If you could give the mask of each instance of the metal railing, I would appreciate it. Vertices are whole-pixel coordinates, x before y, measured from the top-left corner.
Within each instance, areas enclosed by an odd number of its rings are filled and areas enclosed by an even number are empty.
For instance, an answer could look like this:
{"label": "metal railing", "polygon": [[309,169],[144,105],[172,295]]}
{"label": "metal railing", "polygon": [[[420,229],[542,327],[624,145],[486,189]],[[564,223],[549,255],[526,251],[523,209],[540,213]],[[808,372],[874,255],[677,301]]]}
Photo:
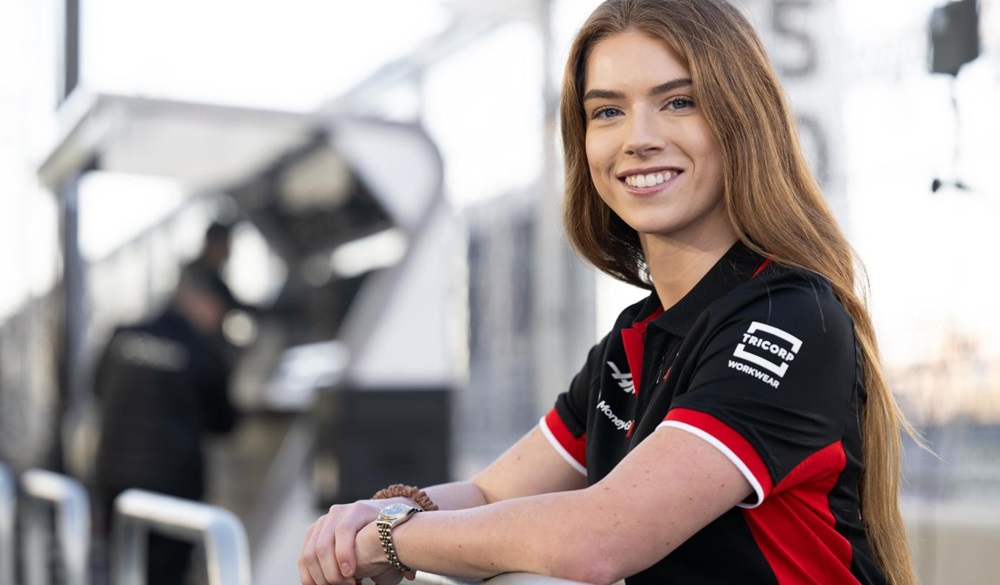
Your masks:
{"label": "metal railing", "polygon": [[416,585],[468,585],[472,584],[485,585],[588,585],[580,582],[529,573],[509,573],[500,575],[484,581],[456,579],[427,573],[418,572],[415,579],[412,583]]}
{"label": "metal railing", "polygon": [[45,512],[45,507],[50,506],[54,508],[55,534],[67,585],[87,585],[88,553],[90,545],[90,511],[88,494],[79,482],[71,478],[49,471],[33,469],[22,474],[21,481],[25,497],[25,527],[24,552],[26,585],[45,585],[51,581],[47,577],[47,525],[48,516]]}
{"label": "metal railing", "polygon": [[14,533],[16,497],[16,486],[12,475],[6,466],[0,463],[0,585],[14,585]]}
{"label": "metal railing", "polygon": [[[114,504],[114,536],[112,554],[112,584],[117,585],[143,585],[146,581],[147,533],[153,532],[194,543],[202,543],[205,548],[209,585],[251,585],[249,551],[245,529],[237,517],[225,508],[131,488],[116,498]],[[43,513],[46,505],[54,507],[56,535],[68,585],[87,585],[87,555],[90,543],[90,512],[86,490],[74,479],[45,470],[29,470],[22,475],[21,481],[26,499],[25,553],[26,585],[43,585],[51,581],[46,574],[47,515]],[[14,585],[14,525],[16,509],[16,486],[12,475],[0,463],[0,585]],[[414,585],[468,585],[474,583],[485,585],[585,585],[578,582],[527,573],[504,574],[485,581],[465,580],[418,572]]]}
{"label": "metal railing", "polygon": [[208,571],[209,585],[251,585],[249,551],[246,532],[243,525],[233,513],[221,507],[131,488],[118,496],[114,503],[114,534],[111,555],[113,585],[143,585],[146,579],[146,535],[151,531],[185,541],[204,544]]}

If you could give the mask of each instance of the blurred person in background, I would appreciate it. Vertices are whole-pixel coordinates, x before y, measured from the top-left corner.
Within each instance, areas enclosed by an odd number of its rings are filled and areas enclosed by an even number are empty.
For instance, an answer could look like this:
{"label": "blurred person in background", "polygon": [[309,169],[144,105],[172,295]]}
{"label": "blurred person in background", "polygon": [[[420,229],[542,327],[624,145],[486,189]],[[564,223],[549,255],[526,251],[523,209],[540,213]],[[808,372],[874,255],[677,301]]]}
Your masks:
{"label": "blurred person in background", "polygon": [[307,530],[298,566],[302,584],[355,583],[369,576],[378,584],[394,584],[418,570],[475,579],[518,570],[593,583],[816,583],[913,584],[915,580],[898,504],[900,431],[907,426],[884,380],[869,311],[857,290],[855,258],[800,150],[793,118],[776,75],[756,32],[737,8],[724,0],[609,0],[597,8],[574,39],[564,77],[561,116],[566,175],[565,227],[578,252],[603,272],[650,291],[649,298],[623,310],[612,331],[592,348],[581,370],[539,425],[471,480],[429,487],[390,486],[364,501],[334,506]]}
{"label": "blurred person in background", "polygon": [[192,273],[199,278],[204,278],[211,281],[230,308],[247,311],[251,309],[237,300],[231,291],[223,275],[223,270],[231,255],[232,224],[214,221],[206,228],[202,247],[198,255],[182,269],[184,273]]}
{"label": "blurred person in background", "polygon": [[[97,453],[95,482],[106,528],[110,528],[113,499],[127,488],[138,488],[192,500],[200,500],[205,493],[204,438],[209,433],[228,433],[234,428],[238,415],[229,397],[229,365],[218,342],[223,315],[231,308],[228,288],[219,287],[220,282],[199,271],[184,271],[167,310],[146,323],[116,328],[103,353],[96,369],[95,390],[101,409],[101,432]],[[190,544],[151,534],[148,555],[148,583],[155,585],[177,585],[184,582],[193,548]]]}

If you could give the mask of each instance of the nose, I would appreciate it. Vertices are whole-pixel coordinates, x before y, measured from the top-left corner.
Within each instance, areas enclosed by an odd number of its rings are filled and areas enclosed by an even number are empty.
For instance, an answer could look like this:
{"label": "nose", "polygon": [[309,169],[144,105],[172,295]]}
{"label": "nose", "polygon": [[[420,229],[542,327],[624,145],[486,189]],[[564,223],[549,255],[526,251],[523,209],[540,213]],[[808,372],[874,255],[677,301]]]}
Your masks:
{"label": "nose", "polygon": [[625,134],[623,147],[624,153],[631,156],[644,157],[660,152],[664,147],[664,137],[656,124],[655,115],[642,109],[636,109],[629,118],[624,129]]}

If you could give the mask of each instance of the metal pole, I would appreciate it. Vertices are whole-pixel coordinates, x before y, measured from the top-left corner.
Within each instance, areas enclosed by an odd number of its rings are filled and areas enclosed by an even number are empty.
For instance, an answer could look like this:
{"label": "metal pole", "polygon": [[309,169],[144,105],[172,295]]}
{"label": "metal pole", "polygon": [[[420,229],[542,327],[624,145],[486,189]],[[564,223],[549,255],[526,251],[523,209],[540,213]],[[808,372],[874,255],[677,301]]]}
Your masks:
{"label": "metal pole", "polygon": [[6,466],[0,463],[0,585],[14,585],[14,565],[13,536],[15,517],[16,491],[13,477]]}
{"label": "metal pole", "polygon": [[131,488],[118,496],[114,503],[114,533],[112,553],[112,585],[144,585],[146,576],[146,535],[151,531],[194,543],[204,543],[207,558],[209,585],[250,585],[250,563],[247,536],[243,525],[233,513],[221,507]]}
{"label": "metal pole", "polygon": [[[63,346],[65,365],[62,382],[64,390],[58,409],[60,416],[77,409],[89,388],[86,384],[88,379],[87,372],[86,338],[88,327],[88,311],[89,295],[86,284],[88,267],[80,249],[80,205],[79,194],[81,178],[95,166],[90,164],[66,178],[57,186],[56,193],[62,206],[61,228],[63,263],[64,333]],[[65,459],[61,444],[56,442],[60,461]]]}
{"label": "metal pole", "polygon": [[26,527],[28,531],[25,543],[26,575],[26,585],[42,585],[48,582],[45,578],[45,533],[43,503],[53,505],[55,512],[55,532],[68,585],[86,585],[88,581],[87,561],[90,542],[90,511],[88,494],[79,482],[71,478],[49,471],[33,469],[25,472],[21,478],[21,484],[30,504]]}

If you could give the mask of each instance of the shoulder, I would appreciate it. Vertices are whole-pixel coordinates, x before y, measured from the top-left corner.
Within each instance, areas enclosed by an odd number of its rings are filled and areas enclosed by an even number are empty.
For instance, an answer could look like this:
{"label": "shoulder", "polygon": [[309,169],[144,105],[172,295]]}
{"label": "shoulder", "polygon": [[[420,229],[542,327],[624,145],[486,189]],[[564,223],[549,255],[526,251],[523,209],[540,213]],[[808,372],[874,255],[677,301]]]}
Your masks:
{"label": "shoulder", "polygon": [[848,387],[856,365],[856,342],[853,319],[834,294],[831,286],[825,278],[806,270],[782,268],[759,276],[735,289],[712,305],[704,316],[701,340],[702,358],[714,363],[713,356],[726,368],[740,367],[759,370],[773,376],[775,382],[782,378],[789,385],[799,378],[806,384],[814,384],[816,376],[837,378]]}
{"label": "shoulder", "polygon": [[707,411],[734,426],[754,427],[757,423],[737,423],[741,416],[755,412],[768,421],[777,420],[778,413],[811,413],[805,417],[815,423],[821,415],[830,425],[826,439],[841,431],[857,386],[860,362],[852,318],[836,297],[827,279],[804,270],[781,269],[744,284],[717,301],[703,314],[697,337],[690,340],[690,360],[686,362],[691,378],[687,394],[678,404]]}
{"label": "shoulder", "polygon": [[161,370],[176,371],[186,367],[190,359],[190,354],[184,342],[174,334],[173,329],[160,317],[150,321],[134,325],[117,327],[108,345],[109,350],[113,355],[127,364]]}
{"label": "shoulder", "polygon": [[804,269],[792,268],[779,268],[766,272],[738,287],[716,302],[711,309],[716,322],[751,319],[767,324],[784,324],[801,331],[836,332],[843,333],[853,331],[853,319],[837,298],[828,280],[822,276]]}

